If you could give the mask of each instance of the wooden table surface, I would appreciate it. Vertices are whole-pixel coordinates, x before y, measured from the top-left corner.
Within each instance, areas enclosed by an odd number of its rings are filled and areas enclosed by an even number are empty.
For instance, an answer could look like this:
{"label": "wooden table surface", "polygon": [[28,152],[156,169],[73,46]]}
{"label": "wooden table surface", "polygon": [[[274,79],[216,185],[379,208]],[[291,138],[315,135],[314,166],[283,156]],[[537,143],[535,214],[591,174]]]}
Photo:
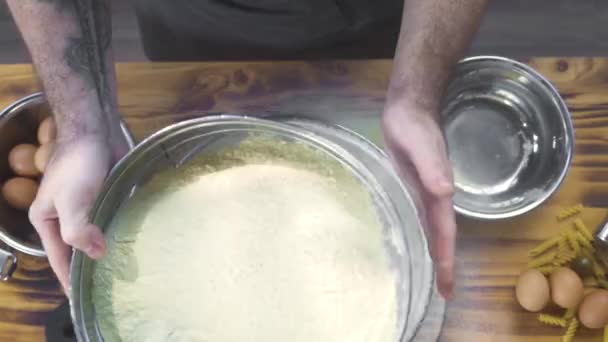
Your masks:
{"label": "wooden table surface", "polygon": [[[448,304],[441,341],[559,341],[562,330],[537,323],[536,315],[523,312],[515,302],[513,286],[517,275],[526,262],[526,252],[540,240],[556,233],[561,228],[554,218],[558,210],[582,202],[586,207],[583,216],[588,225],[595,227],[605,217],[608,204],[608,59],[574,59],[544,58],[525,61],[551,80],[565,98],[575,119],[576,135],[576,152],[572,168],[558,194],[542,207],[523,217],[491,223],[459,219],[456,298]],[[120,108],[136,138],[140,139],[172,122],[192,117],[204,112],[273,113],[316,115],[331,120],[348,120],[350,126],[379,142],[378,116],[383,106],[384,94],[391,65],[390,61],[357,61],[348,62],[214,63],[162,64],[139,63],[118,65],[118,75]],[[46,315],[63,300],[47,263],[21,256],[19,268],[13,280],[0,285],[0,341],[43,341]],[[40,89],[30,65],[2,65],[0,69],[0,107]],[[600,332],[582,330],[575,341],[600,341]]]}

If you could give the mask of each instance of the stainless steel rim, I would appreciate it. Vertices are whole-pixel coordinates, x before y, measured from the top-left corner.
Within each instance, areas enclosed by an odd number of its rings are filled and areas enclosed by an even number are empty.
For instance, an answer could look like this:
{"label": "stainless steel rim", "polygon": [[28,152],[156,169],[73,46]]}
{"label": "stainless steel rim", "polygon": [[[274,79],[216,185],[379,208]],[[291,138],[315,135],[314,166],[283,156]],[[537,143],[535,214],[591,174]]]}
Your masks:
{"label": "stainless steel rim", "polygon": [[[46,257],[46,253],[44,249],[24,242],[15,238],[0,226],[0,241],[4,242],[10,247],[22,253],[37,257]],[[44,103],[46,100],[42,92],[37,92],[20,99],[7,106],[0,114],[0,120],[9,119],[27,105]],[[127,141],[130,149],[132,149],[134,145],[134,141],[133,137],[125,123],[122,120],[120,123],[122,132]]]}
{"label": "stainless steel rim", "polygon": [[[268,125],[277,128],[286,129],[279,126],[286,126],[288,125],[252,117],[233,115],[215,115],[190,120],[175,124],[165,128],[155,133],[138,144],[135,149],[116,164],[106,182],[105,189],[101,192],[106,193],[111,190],[112,185],[123,173],[131,164],[134,160],[154,144],[158,143],[166,138],[167,136],[185,129],[213,123],[219,119],[255,121],[257,124]],[[80,341],[95,341],[100,340],[100,334],[96,322],[90,322],[85,316],[89,315],[85,313],[84,306],[89,306],[89,304],[83,302],[82,271],[86,258],[81,252],[74,250],[70,271],[70,287],[68,292],[71,305],[71,313],[75,328],[76,335]],[[293,130],[294,134],[303,138],[310,138],[311,134],[302,129],[289,126],[290,131]],[[104,195],[100,195],[91,213],[92,217],[99,211],[103,201]],[[330,150],[342,150],[341,147],[331,144],[324,147]],[[354,165],[360,165],[358,161],[347,160]],[[391,203],[385,197],[384,193],[379,195],[384,198],[385,203]],[[325,142],[318,136],[321,147]],[[412,300],[408,301],[406,310],[408,310]],[[396,223],[395,218],[386,217]],[[364,166],[363,172],[368,174],[368,172]],[[88,336],[91,332],[95,332],[94,336]],[[372,176],[372,182],[377,182],[375,181]],[[390,217],[395,214],[389,214]],[[376,189],[381,188],[377,186]]]}
{"label": "stainless steel rim", "polygon": [[489,56],[476,56],[463,59],[458,65],[463,65],[480,62],[489,61],[507,63],[518,69],[530,74],[540,82],[551,94],[559,107],[562,120],[562,124],[565,134],[565,146],[567,151],[565,167],[561,171],[559,176],[546,193],[541,196],[535,201],[521,208],[507,212],[490,214],[475,211],[459,206],[455,202],[454,207],[457,213],[468,217],[485,220],[507,219],[522,215],[533,210],[547,201],[558,189],[563,182],[569,171],[573,159],[575,138],[574,135],[574,128],[570,112],[565,102],[554,85],[538,72],[526,64],[504,57],[487,55]]}

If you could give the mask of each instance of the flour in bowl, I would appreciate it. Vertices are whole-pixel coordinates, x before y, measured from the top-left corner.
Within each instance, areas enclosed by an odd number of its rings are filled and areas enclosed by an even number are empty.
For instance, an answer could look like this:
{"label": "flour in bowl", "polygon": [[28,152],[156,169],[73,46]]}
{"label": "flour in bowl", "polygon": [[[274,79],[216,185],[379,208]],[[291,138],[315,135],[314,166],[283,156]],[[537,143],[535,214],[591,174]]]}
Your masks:
{"label": "flour in bowl", "polygon": [[234,166],[187,177],[176,186],[161,186],[143,196],[138,196],[120,209],[107,232],[109,253],[95,268],[93,294],[98,320],[106,341],[305,342],[388,342],[398,340],[397,273],[391,268],[383,237],[383,229],[365,192],[340,189],[340,181],[309,169],[296,167],[287,163],[254,163]]}

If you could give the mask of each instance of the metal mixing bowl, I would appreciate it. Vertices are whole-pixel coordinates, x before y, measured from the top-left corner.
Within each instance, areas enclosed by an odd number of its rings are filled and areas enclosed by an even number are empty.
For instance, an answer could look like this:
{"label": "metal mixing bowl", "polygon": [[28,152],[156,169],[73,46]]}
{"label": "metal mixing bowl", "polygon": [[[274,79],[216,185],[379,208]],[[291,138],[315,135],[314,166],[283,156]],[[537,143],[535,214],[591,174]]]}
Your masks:
{"label": "metal mixing bowl", "polygon": [[[23,143],[37,144],[37,132],[40,122],[49,116],[52,112],[42,93],[36,93],[18,100],[7,107],[0,114],[0,184],[14,176],[8,164],[8,154],[15,145]],[[0,279],[7,280],[15,269],[17,258],[14,251],[37,257],[45,257],[46,255],[34,230],[28,219],[27,211],[14,209],[0,195],[0,241],[7,246],[0,246]],[[130,146],[133,147],[133,140],[126,126],[121,122],[123,132]]]}
{"label": "metal mixing bowl", "polygon": [[[169,168],[179,168],[199,153],[234,146],[252,133],[270,135],[277,139],[277,143],[295,141],[305,144],[329,156],[346,167],[372,194],[379,216],[385,224],[386,243],[394,266],[399,275],[398,291],[399,295],[400,341],[414,341],[427,311],[433,290],[433,268],[416,204],[410,194],[411,189],[401,182],[391,167],[387,157],[372,144],[363,138],[340,128],[297,119],[285,119],[280,122],[229,115],[218,115],[191,120],[173,125],[156,133],[142,142],[121,161],[110,174],[92,211],[92,221],[105,230],[120,206],[124,205],[139,187],[144,187],[150,176],[159,171]],[[92,299],[93,274],[95,262],[77,250],[72,258],[70,284],[70,299],[75,331],[79,341],[103,341],[103,336],[96,317],[95,304]],[[392,244],[393,238],[404,246],[396,249]],[[167,275],[167,282],[172,280],[170,271]],[[434,326],[436,335],[439,328]]]}
{"label": "metal mixing bowl", "polygon": [[569,111],[556,89],[545,79],[531,68],[521,63],[501,57],[473,57],[460,62],[447,90],[442,112],[442,122],[454,171],[456,192],[454,199],[456,211],[466,216],[484,219],[496,219],[517,216],[536,208],[555,192],[566,175],[572,159],[574,140],[573,127]]}

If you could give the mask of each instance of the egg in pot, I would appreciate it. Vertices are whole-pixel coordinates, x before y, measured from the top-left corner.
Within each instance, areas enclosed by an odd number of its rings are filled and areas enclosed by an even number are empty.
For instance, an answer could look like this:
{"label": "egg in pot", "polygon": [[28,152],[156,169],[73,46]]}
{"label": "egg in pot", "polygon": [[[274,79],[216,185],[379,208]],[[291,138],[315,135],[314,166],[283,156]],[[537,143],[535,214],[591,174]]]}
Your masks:
{"label": "egg in pot", "polygon": [[31,179],[22,177],[16,177],[11,179],[10,179],[3,185],[2,190],[3,196],[8,203],[10,205],[15,208],[24,210],[28,209],[34,200],[38,189],[38,183]]}
{"label": "egg in pot", "polygon": [[38,140],[41,145],[47,144],[55,139],[57,133],[56,126],[52,117],[48,117],[42,121],[39,126],[37,133]]}
{"label": "egg in pot", "polygon": [[34,161],[34,157],[37,149],[35,145],[29,144],[19,144],[12,149],[9,153],[9,165],[15,174],[21,176],[32,177],[37,177],[40,173],[36,167]]}
{"label": "egg in pot", "polygon": [[51,141],[47,143],[40,146],[36,152],[34,158],[34,163],[36,168],[42,173],[45,171],[46,166],[52,155],[54,148],[55,143]]}

